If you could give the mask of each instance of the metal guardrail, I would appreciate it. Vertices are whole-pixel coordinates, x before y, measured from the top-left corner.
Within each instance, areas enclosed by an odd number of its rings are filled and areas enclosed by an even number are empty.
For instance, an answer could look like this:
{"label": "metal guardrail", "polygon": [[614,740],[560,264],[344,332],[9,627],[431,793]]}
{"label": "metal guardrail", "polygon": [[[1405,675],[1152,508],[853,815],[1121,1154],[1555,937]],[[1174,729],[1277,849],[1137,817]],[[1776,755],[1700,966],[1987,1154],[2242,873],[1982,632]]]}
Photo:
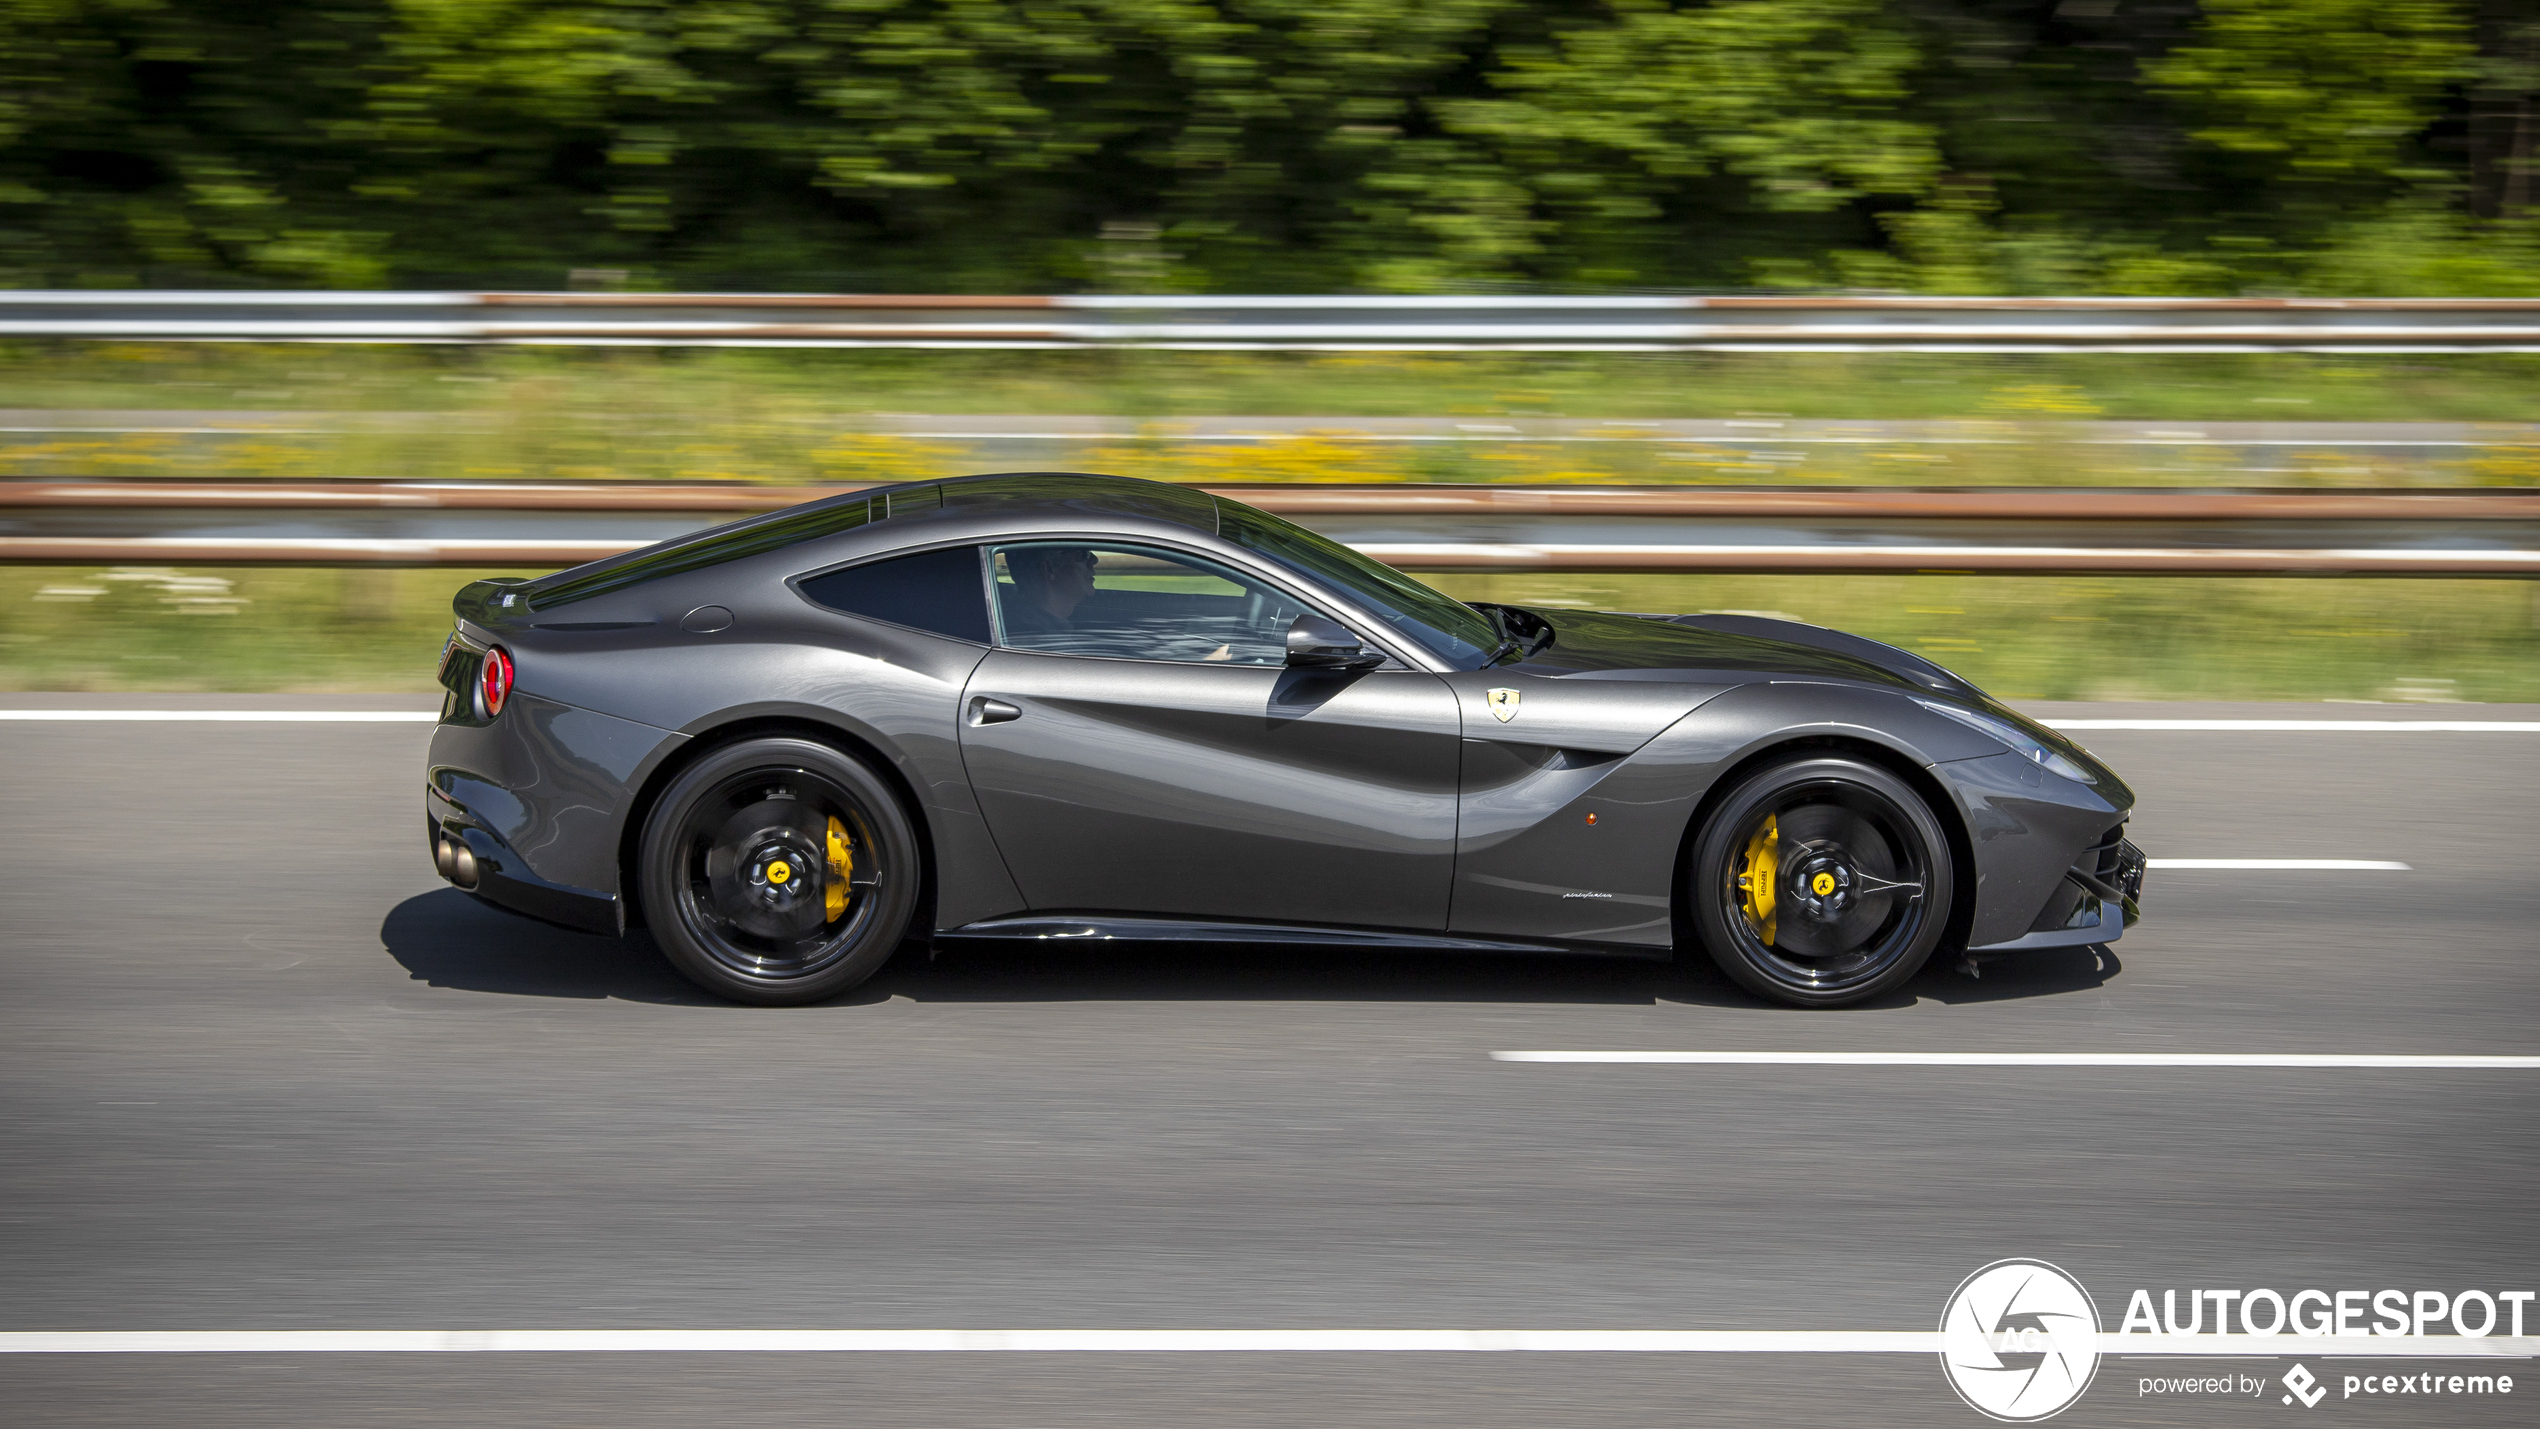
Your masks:
{"label": "metal guardrail", "polygon": [[2540,299],[2054,298],[1864,296],[1284,296],[1060,295],[1056,296],[20,290],[0,293],[0,337],[115,340],[1056,349],[1113,346],[1186,350],[1555,351],[2254,352],[2540,352]]}
{"label": "metal guardrail", "polygon": [[[1298,519],[1398,567],[1430,571],[1817,573],[1943,572],[2540,577],[2540,490],[2193,492],[2157,489],[1539,488],[1285,485],[1210,489]],[[599,558],[715,522],[858,488],[583,484],[0,482],[0,562],[76,564],[261,564],[556,567]]]}

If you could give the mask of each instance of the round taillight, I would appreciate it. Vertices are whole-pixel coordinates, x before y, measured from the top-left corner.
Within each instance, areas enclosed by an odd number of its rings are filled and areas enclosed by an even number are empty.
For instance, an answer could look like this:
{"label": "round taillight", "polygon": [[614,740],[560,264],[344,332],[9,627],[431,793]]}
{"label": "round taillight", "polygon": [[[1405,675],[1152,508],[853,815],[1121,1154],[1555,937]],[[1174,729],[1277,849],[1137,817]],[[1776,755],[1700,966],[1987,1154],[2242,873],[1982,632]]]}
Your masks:
{"label": "round taillight", "polygon": [[479,695],[483,714],[489,719],[499,715],[512,688],[515,674],[513,660],[501,646],[488,648],[481,667]]}

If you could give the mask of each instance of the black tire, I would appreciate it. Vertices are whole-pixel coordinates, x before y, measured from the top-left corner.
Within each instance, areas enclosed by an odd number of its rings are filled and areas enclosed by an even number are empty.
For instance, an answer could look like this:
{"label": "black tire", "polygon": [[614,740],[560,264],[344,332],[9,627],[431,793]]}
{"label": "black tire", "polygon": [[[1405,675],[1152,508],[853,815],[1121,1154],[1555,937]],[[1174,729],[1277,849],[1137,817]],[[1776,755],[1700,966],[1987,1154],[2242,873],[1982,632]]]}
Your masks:
{"label": "black tire", "polygon": [[765,1005],[796,1005],[832,997],[878,972],[905,936],[917,903],[921,857],[910,821],[889,785],[852,756],[808,738],[761,738],[717,748],[677,775],[656,801],[643,831],[638,863],[641,895],[653,937],[675,968],[700,987],[732,1000]]}
{"label": "black tire", "polygon": [[1689,866],[1688,906],[1700,941],[1726,975],[1759,996],[1801,1007],[1834,1007],[1872,999],[1906,982],[1922,967],[1945,933],[1954,894],[1946,833],[1923,798],[1903,780],[1875,764],[1837,756],[1818,756],[1773,765],[1749,775],[1726,796],[1697,838]]}

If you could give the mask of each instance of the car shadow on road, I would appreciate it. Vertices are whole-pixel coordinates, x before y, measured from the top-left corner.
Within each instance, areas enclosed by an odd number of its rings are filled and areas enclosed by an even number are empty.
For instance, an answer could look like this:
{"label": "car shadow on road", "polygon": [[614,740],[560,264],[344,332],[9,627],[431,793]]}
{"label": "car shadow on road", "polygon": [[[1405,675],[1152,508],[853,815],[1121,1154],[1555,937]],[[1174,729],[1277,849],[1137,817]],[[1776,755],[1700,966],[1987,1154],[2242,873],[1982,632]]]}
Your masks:
{"label": "car shadow on road", "polygon": [[1640,958],[1389,951],[1305,946],[1198,943],[1117,943],[1105,945],[967,941],[905,951],[858,992],[927,1002],[1168,1001],[1420,1001],[1601,1004],[1733,999],[1734,988],[1697,982],[1671,963]]}
{"label": "car shadow on road", "polygon": [[[872,979],[821,1006],[848,1007],[898,999],[948,1003],[1095,1001],[1392,1001],[1765,1007],[1701,958],[1675,962],[1625,957],[1393,952],[1280,945],[1114,943],[1102,945],[969,941],[905,948]],[[641,932],[623,940],[568,931],[490,907],[452,888],[408,898],[389,912],[380,929],[383,946],[415,979],[436,988],[510,995],[729,1007],[680,978]],[[2043,996],[2097,987],[2119,969],[2114,957],[2075,950],[1994,962],[1972,980],[1937,959],[1905,987],[1863,1008],[1897,1008],[1926,999],[1959,1005]]]}
{"label": "car shadow on road", "polygon": [[2102,986],[2122,972],[2124,966],[2113,949],[2102,947],[2038,951],[1984,960],[1979,977],[1969,977],[1954,969],[1954,960],[1936,956],[1905,990],[1950,1005],[1986,1003],[2078,992]]}
{"label": "car shadow on road", "polygon": [[[1734,984],[1702,956],[1675,961],[1628,957],[1376,952],[1281,946],[1129,944],[1098,946],[976,942],[944,945],[931,956],[912,948],[842,1002],[902,996],[918,1001],[963,1002],[1130,1000],[1428,1001],[1772,1007]],[[2113,955],[2072,950],[2026,955],[2015,968],[1995,961],[1973,980],[1939,957],[1896,993],[1858,1005],[1868,1009],[1905,1007],[1926,999],[1955,1005],[2047,996],[2099,986],[2120,969]]]}
{"label": "car shadow on road", "polygon": [[622,939],[567,930],[487,905],[454,888],[444,888],[405,899],[390,910],[379,929],[383,947],[415,980],[435,988],[499,994],[593,1000],[608,999],[679,1005],[727,1005],[681,978],[642,935]]}

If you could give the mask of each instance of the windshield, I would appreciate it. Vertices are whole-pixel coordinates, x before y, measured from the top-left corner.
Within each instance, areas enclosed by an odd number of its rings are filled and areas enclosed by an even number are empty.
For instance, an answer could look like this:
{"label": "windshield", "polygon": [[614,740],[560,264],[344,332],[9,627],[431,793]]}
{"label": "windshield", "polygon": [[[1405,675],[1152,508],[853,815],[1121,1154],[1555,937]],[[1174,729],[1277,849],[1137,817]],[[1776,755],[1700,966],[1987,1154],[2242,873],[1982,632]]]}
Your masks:
{"label": "windshield", "polygon": [[1399,635],[1456,668],[1471,669],[1490,663],[1506,642],[1500,632],[1482,613],[1341,544],[1269,513],[1219,498],[1220,533],[1244,547],[1354,597]]}

